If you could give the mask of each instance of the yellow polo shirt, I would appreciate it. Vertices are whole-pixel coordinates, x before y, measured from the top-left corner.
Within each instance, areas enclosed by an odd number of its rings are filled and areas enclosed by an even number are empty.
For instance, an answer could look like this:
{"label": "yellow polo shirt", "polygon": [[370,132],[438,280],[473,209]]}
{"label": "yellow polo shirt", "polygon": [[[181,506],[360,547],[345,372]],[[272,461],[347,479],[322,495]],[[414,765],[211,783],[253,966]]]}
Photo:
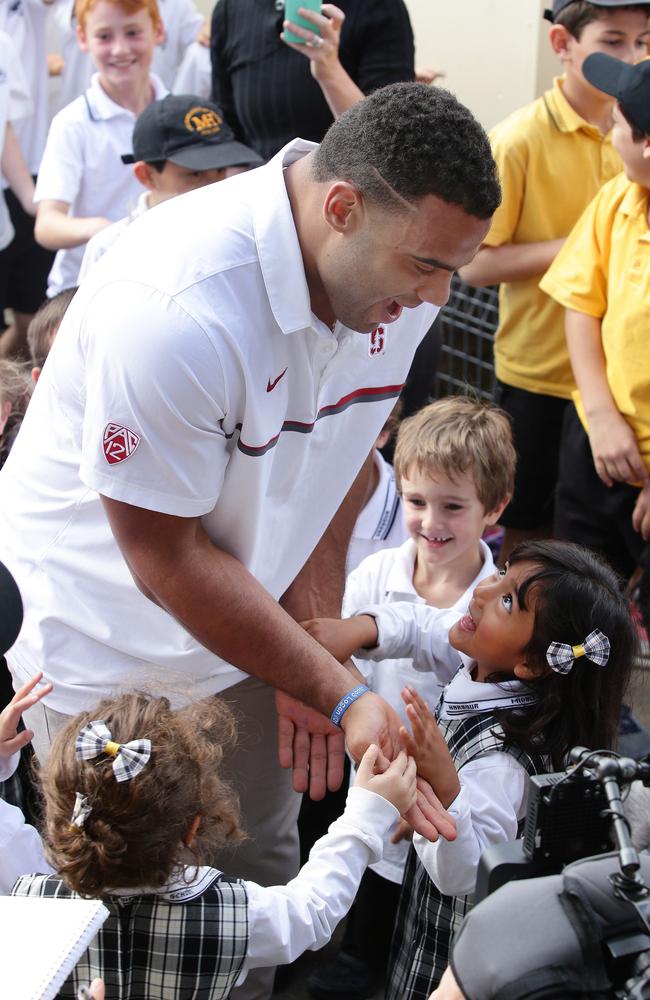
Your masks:
{"label": "yellow polo shirt", "polygon": [[[541,283],[543,290],[562,306],[600,319],[607,378],[617,408],[635,431],[640,452],[646,465],[650,471],[650,233],[647,218],[649,192],[621,174],[604,186],[585,211]],[[583,426],[588,430],[580,395],[576,389],[573,396]]]}
{"label": "yellow polo shirt", "polygon": [[[609,138],[584,120],[573,110],[562,93],[562,79],[558,78],[551,89],[534,102],[515,112],[494,128],[491,134],[492,149],[502,181],[503,199],[484,243],[490,246],[545,241],[566,236],[600,187],[622,169],[622,163]],[[551,396],[569,398],[574,384],[564,336],[563,311],[539,289],[539,275],[525,280],[501,284],[499,325],[495,342],[495,363],[497,377],[506,384]]]}

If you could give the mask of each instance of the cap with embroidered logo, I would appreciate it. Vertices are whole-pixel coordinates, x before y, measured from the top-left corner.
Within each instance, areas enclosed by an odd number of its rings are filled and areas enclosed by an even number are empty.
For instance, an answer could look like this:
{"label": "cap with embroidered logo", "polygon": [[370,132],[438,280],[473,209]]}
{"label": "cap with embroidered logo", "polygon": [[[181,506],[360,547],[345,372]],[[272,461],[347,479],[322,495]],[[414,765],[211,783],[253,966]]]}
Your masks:
{"label": "cap with embroidered logo", "polygon": [[[543,17],[549,21],[554,22],[558,15],[569,6],[578,0],[553,0],[552,9],[545,9]],[[590,0],[593,6],[610,8],[623,7],[629,7],[631,4],[631,0]]]}
{"label": "cap with embroidered logo", "polygon": [[254,151],[236,140],[232,131],[225,121],[221,110],[217,104],[194,95],[168,95],[162,99],[153,102],[138,116],[133,133],[133,152],[121,156],[123,163],[150,162],[169,160],[180,166],[193,170],[219,169],[232,166],[256,167],[263,163],[262,158]]}
{"label": "cap with embroidered logo", "polygon": [[626,116],[635,127],[646,135],[650,135],[650,58],[631,65],[604,53],[593,53],[585,59],[582,68],[584,76],[593,86],[616,99],[624,111]]}

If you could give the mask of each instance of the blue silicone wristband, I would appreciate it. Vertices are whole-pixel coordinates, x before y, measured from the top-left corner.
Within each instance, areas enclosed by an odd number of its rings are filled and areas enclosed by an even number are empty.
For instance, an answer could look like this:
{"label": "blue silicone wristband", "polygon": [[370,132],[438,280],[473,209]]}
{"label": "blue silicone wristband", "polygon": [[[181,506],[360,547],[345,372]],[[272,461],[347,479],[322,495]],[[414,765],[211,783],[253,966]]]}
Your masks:
{"label": "blue silicone wristband", "polygon": [[342,717],[351,704],[364,694],[370,690],[366,685],[360,684],[344,695],[332,711],[330,718],[333,724],[340,727]]}

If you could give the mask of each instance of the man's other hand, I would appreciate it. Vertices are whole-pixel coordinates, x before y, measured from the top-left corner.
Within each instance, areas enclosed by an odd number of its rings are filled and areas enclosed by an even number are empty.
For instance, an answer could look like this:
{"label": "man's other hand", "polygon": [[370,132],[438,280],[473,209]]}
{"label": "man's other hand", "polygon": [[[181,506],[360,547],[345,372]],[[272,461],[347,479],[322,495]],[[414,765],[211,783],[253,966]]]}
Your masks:
{"label": "man's other hand", "polygon": [[345,738],[343,732],[331,723],[327,717],[298,700],[277,689],[275,695],[276,710],[278,717],[278,754],[281,767],[293,769],[293,786],[295,791],[301,793],[308,791],[313,801],[322,799],[327,791],[336,791],[341,785],[343,778],[345,751]]}

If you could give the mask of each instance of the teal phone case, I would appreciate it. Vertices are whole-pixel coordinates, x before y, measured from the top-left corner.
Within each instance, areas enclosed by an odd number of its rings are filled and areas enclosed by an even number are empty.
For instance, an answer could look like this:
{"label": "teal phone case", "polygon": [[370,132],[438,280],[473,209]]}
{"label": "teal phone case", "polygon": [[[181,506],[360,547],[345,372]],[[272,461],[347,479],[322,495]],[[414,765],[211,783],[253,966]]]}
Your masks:
{"label": "teal phone case", "polygon": [[[320,35],[319,29],[296,13],[298,8],[300,7],[320,13],[321,9],[321,0],[285,0],[285,4],[284,19],[312,31],[316,34]],[[286,40],[300,44],[305,44],[303,39],[294,34],[293,32],[284,30]]]}

